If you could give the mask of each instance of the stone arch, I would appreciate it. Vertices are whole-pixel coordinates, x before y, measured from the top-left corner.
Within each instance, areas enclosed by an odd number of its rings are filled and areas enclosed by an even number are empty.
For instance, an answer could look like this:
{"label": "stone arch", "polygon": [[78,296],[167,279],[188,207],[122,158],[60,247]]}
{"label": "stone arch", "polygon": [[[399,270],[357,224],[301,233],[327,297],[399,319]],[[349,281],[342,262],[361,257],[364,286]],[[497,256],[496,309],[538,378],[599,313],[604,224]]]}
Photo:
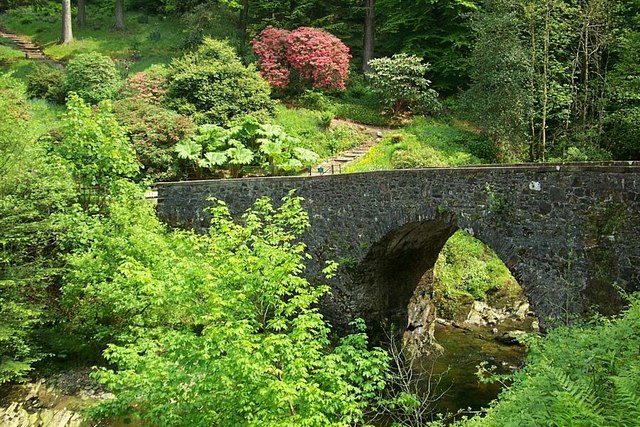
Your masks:
{"label": "stone arch", "polygon": [[513,248],[493,230],[482,228],[477,224],[461,220],[454,214],[434,214],[431,219],[424,219],[412,221],[397,226],[373,243],[352,274],[355,289],[352,300],[357,301],[355,317],[363,317],[377,336],[383,328],[394,327],[398,333],[411,326],[408,321],[408,310],[409,302],[418,288],[429,290],[433,283],[433,267],[444,245],[455,232],[460,229],[467,231],[494,251],[520,284],[522,275],[516,257],[511,256]]}

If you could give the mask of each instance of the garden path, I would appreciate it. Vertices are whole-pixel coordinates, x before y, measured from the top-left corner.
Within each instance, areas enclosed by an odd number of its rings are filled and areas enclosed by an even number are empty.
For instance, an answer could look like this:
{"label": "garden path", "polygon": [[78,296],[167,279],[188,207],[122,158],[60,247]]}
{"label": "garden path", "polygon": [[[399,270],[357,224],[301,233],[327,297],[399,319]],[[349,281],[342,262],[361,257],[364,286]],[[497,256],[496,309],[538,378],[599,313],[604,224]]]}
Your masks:
{"label": "garden path", "polygon": [[369,134],[368,140],[364,143],[348,150],[337,154],[319,164],[313,166],[308,171],[303,174],[306,176],[316,176],[342,173],[343,167],[350,163],[363,157],[369,150],[372,147],[381,141],[382,137],[390,129],[371,126],[341,119],[334,119],[330,126],[335,127],[339,125],[344,125]]}
{"label": "garden path", "polygon": [[62,63],[54,60],[49,57],[43,52],[41,48],[34,43],[27,37],[1,29],[0,30],[0,37],[7,39],[14,43],[18,49],[24,53],[26,59],[30,59],[50,62],[58,66],[62,66]]}

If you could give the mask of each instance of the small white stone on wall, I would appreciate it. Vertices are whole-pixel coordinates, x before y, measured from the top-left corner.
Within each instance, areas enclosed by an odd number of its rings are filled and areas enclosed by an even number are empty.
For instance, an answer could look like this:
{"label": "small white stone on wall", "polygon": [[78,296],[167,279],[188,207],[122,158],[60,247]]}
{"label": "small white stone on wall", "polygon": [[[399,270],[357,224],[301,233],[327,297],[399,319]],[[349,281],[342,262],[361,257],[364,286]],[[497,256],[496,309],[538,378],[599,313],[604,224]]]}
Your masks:
{"label": "small white stone on wall", "polygon": [[535,181],[531,181],[529,184],[529,189],[533,191],[541,191],[541,186],[540,182]]}

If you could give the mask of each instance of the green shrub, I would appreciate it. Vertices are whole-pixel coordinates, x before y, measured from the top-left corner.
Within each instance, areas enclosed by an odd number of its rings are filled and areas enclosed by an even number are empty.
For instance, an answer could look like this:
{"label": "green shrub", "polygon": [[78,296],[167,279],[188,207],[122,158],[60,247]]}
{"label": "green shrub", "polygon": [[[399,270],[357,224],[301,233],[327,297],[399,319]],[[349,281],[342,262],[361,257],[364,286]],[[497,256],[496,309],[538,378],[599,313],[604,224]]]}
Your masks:
{"label": "green shrub", "polygon": [[27,93],[30,97],[42,98],[57,103],[64,103],[66,94],[63,88],[63,82],[65,78],[65,74],[63,70],[51,66],[46,64],[37,64],[28,76]]}
{"label": "green shrub", "polygon": [[270,98],[270,87],[260,76],[253,66],[245,67],[239,60],[234,51],[226,42],[207,39],[198,50],[172,62],[168,76],[169,84],[166,97],[169,106],[182,114],[191,115],[197,123],[207,123],[224,125],[235,119],[250,114],[262,121],[267,119],[273,111],[274,106]]}
{"label": "green shrub", "polygon": [[367,74],[373,91],[380,95],[383,103],[390,113],[395,116],[408,111],[419,114],[429,114],[438,111],[440,107],[437,98],[438,94],[430,87],[430,81],[425,77],[430,65],[421,63],[421,59],[413,55],[397,54],[391,57],[387,57],[374,59],[369,62],[370,70]]}
{"label": "green shrub", "polygon": [[397,150],[393,153],[391,161],[394,169],[405,169],[431,167],[446,166],[446,162],[440,157],[440,153],[434,148],[430,146],[423,146],[421,147],[417,147],[406,150]]}
{"label": "green shrub", "polygon": [[191,119],[159,105],[147,103],[144,99],[132,98],[114,103],[114,113],[120,125],[124,128],[136,152],[137,159],[142,165],[141,173],[144,178],[155,181],[163,181],[180,179],[186,176],[180,170],[174,151],[175,144],[189,137],[194,133],[194,125]]}
{"label": "green shrub", "polygon": [[326,97],[320,92],[315,91],[311,90],[305,90],[298,98],[299,103],[301,107],[311,110],[324,111],[328,109],[330,104]]}
{"label": "green shrub", "polygon": [[301,146],[298,139],[287,134],[281,126],[269,124],[261,124],[254,118],[247,115],[244,119],[227,129],[214,125],[204,125],[200,126],[196,135],[192,140],[184,141],[176,146],[176,152],[180,158],[193,162],[195,172],[199,174],[205,169],[216,171],[226,169],[232,177],[239,177],[247,166],[261,168],[261,172],[266,172],[272,175],[279,173],[299,172],[303,168],[317,161],[318,157],[316,153]]}
{"label": "green shrub", "polygon": [[112,107],[109,101],[102,101],[94,111],[79,96],[72,92],[68,96],[67,111],[63,119],[62,138],[54,147],[55,153],[69,162],[70,168],[79,184],[87,190],[94,189],[98,198],[105,198],[114,183],[120,178],[134,177],[138,171],[139,166],[135,159],[134,151],[122,129],[118,124],[112,112]]}
{"label": "green shrub", "polygon": [[39,127],[33,120],[20,83],[0,74],[0,171],[0,384],[7,381],[23,379],[30,370],[32,364],[46,356],[47,351],[41,347],[38,337],[38,332],[47,319],[51,318],[53,308],[49,298],[61,271],[62,262],[58,247],[64,225],[60,212],[75,201],[75,187],[71,178],[58,158],[49,154],[35,139],[34,129]]}
{"label": "green shrub", "polygon": [[210,232],[205,235],[166,232],[147,203],[145,209],[131,202],[114,207],[114,215],[94,232],[96,244],[89,251],[75,254],[71,260],[74,269],[64,294],[69,297],[70,311],[78,315],[77,324],[93,326],[87,331],[93,337],[107,337],[111,344],[104,353],[111,366],[99,370],[96,375],[116,397],[102,401],[92,412],[96,416],[125,415],[141,425],[224,426],[340,426],[365,424],[365,412],[373,405],[385,383],[388,360],[385,351],[368,345],[362,321],[353,324],[358,332],[332,343],[330,328],[318,311],[318,301],[329,291],[328,287],[308,283],[301,275],[307,255],[299,236],[309,227],[308,215],[301,210],[301,199],[287,197],[276,207],[263,197],[236,224],[222,204],[209,209],[213,218]]}
{"label": "green shrub", "polygon": [[495,143],[485,136],[481,135],[469,136],[460,143],[465,146],[469,153],[486,162],[498,162],[498,150]]}
{"label": "green shrub", "polygon": [[66,75],[64,81],[64,89],[67,93],[72,91],[78,94],[84,101],[94,104],[106,99],[112,99],[119,88],[121,83],[117,69],[113,61],[108,57],[98,53],[87,53],[78,55],[70,60],[66,68]]}

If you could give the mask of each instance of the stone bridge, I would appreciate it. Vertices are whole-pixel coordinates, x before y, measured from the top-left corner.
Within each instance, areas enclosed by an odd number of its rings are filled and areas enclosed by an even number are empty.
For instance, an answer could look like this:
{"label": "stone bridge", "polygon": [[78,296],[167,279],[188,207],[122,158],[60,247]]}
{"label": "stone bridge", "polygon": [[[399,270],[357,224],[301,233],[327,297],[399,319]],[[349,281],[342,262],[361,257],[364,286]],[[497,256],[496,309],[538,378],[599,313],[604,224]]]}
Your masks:
{"label": "stone bridge", "polygon": [[295,188],[310,216],[311,230],[303,237],[313,258],[309,263],[307,273],[310,280],[326,282],[319,273],[326,260],[336,260],[341,264],[340,274],[330,281],[333,293],[323,305],[323,312],[334,325],[340,327],[355,317],[364,317],[371,326],[383,321],[405,326],[407,321],[407,304],[422,277],[432,269],[438,255],[448,238],[459,228],[466,230],[492,248],[518,280],[534,309],[543,321],[560,320],[572,314],[580,314],[595,308],[605,314],[617,311],[623,303],[619,288],[629,291],[640,289],[640,162],[490,166],[387,171],[312,177],[281,177],[163,183],[158,185],[158,213],[166,223],[203,230],[209,221],[203,210],[210,196],[224,200],[234,214],[244,211],[259,197],[265,195],[278,200]]}

